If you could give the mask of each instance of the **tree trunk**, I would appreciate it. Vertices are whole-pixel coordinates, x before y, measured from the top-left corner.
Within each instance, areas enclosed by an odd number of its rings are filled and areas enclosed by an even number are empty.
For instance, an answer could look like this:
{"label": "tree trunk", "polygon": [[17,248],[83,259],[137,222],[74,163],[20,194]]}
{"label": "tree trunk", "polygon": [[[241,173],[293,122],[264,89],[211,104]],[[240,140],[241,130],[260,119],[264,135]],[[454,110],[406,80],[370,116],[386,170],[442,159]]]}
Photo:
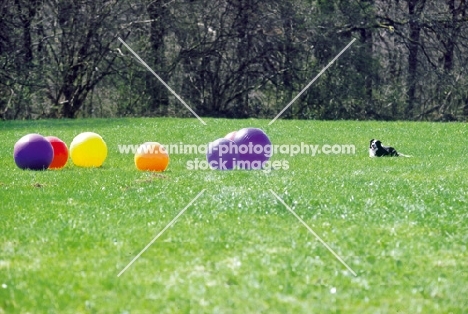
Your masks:
{"label": "tree trunk", "polygon": [[[154,0],[148,5],[147,10],[151,23],[150,29],[151,57],[149,61],[149,66],[167,83],[168,77],[165,53],[165,46],[164,41],[167,31],[167,23],[170,12],[167,8],[167,0]],[[149,71],[147,74],[147,92],[151,97],[150,110],[152,114],[158,111],[161,115],[167,113],[169,102],[169,92]]]}
{"label": "tree trunk", "polygon": [[250,0],[237,0],[238,19],[236,27],[238,41],[237,50],[239,66],[238,70],[239,72],[241,88],[235,100],[236,116],[244,118],[248,116],[249,112],[249,100],[248,96],[249,92],[249,73],[250,55],[251,41],[249,15],[251,9],[250,4]]}
{"label": "tree trunk", "polygon": [[409,33],[408,52],[409,50],[408,59],[408,72],[407,81],[408,95],[406,111],[406,119],[412,119],[414,115],[414,110],[417,100],[416,92],[418,79],[418,56],[420,41],[420,36],[421,28],[420,17],[425,5],[425,0],[408,0],[409,26]]}

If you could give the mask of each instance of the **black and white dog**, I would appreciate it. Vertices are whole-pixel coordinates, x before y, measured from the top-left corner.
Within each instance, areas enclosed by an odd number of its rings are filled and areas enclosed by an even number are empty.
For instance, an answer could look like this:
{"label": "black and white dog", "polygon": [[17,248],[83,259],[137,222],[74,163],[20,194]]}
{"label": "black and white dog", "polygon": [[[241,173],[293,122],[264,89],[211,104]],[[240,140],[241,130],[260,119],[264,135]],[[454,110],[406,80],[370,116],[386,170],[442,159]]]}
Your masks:
{"label": "black and white dog", "polygon": [[372,157],[380,157],[384,156],[391,157],[400,157],[398,156],[405,157],[412,157],[401,153],[399,153],[392,147],[382,146],[382,144],[380,140],[375,139],[371,139],[370,141],[369,152],[369,156]]}

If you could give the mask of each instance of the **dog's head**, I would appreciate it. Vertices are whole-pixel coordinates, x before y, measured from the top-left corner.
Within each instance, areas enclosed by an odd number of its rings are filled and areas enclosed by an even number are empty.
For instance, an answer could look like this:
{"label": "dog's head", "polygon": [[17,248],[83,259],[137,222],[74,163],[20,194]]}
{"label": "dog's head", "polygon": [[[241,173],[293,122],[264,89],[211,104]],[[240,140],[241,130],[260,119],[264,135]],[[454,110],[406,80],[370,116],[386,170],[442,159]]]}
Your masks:
{"label": "dog's head", "polygon": [[375,157],[377,153],[378,150],[382,147],[381,142],[381,141],[376,139],[372,139],[370,140],[369,149],[369,156],[371,157]]}
{"label": "dog's head", "polygon": [[383,146],[382,145],[381,141],[376,139],[372,139],[370,140],[370,144],[369,148],[373,150],[376,150]]}

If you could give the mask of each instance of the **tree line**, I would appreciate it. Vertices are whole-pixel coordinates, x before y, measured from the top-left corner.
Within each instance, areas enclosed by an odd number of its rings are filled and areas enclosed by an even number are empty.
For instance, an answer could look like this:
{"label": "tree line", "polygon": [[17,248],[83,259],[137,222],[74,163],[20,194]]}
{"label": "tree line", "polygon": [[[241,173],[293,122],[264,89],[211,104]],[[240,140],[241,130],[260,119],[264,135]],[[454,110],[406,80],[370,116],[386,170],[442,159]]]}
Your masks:
{"label": "tree line", "polygon": [[456,120],[466,120],[468,116],[468,6],[465,0],[215,0],[76,0],[4,0],[0,6],[0,119],[15,119],[142,116],[191,116],[190,112],[148,71],[122,43],[126,43],[201,116],[237,118],[255,117],[272,118],[355,37],[356,41],[284,114],[283,118],[299,119]]}

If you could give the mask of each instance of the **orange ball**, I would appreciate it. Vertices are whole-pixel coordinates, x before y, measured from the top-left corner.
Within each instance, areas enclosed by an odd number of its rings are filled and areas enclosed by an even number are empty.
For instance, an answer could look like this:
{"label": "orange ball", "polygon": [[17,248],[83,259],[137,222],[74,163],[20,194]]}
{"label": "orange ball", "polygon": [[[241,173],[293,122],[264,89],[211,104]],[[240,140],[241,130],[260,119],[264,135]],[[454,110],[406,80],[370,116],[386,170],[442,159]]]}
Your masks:
{"label": "orange ball", "polygon": [[169,163],[169,155],[165,149],[160,143],[156,142],[147,142],[141,145],[140,145],[134,157],[134,161],[137,169],[139,170],[160,171],[165,171]]}

